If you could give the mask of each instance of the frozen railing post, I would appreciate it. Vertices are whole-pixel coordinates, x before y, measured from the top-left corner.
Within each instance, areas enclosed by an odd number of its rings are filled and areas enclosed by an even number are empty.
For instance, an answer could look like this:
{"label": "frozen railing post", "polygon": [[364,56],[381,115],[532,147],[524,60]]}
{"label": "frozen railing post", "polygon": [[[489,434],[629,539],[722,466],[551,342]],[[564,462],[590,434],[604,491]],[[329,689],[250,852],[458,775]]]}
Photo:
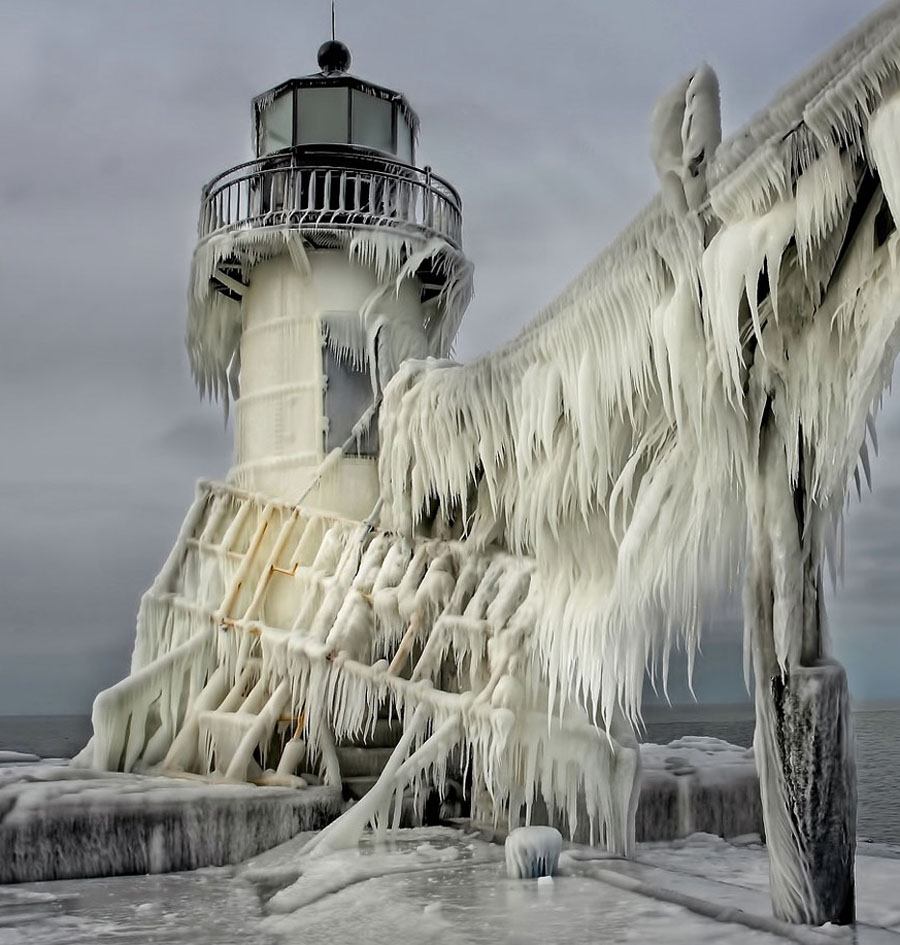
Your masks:
{"label": "frozen railing post", "polygon": [[425,188],[426,210],[424,225],[430,228],[434,226],[434,197],[432,179],[432,169],[430,165],[426,165],[424,169],[425,173]]}
{"label": "frozen railing post", "polygon": [[782,443],[768,412],[763,421],[756,479],[747,483],[749,504],[748,555],[744,600],[745,632],[749,635],[755,679],[756,723],[755,746],[769,855],[773,907],[777,917],[791,922],[849,924],[855,920],[854,874],[856,827],[856,777],[847,680],[842,666],[827,658],[823,629],[821,522],[805,496],[803,453],[796,485],[790,482]]}

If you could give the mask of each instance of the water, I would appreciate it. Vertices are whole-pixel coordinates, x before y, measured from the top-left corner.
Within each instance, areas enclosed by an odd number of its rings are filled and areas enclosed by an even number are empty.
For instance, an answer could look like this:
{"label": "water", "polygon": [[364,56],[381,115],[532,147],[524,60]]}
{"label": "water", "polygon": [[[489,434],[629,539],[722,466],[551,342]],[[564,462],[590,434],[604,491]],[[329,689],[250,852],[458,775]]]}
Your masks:
{"label": "water", "polygon": [[[859,802],[858,813],[858,836],[872,840],[900,843],[900,704],[854,711],[854,722],[856,734]],[[665,744],[684,735],[699,735],[717,737],[736,745],[747,746],[752,744],[754,724],[750,707],[716,707],[696,706],[685,712],[676,709],[667,714],[655,709],[649,713],[645,740]],[[0,749],[35,753],[43,757],[70,757],[83,747],[91,733],[90,719],[85,716],[0,716]]]}
{"label": "water", "polygon": [[7,750],[32,753],[44,758],[71,758],[86,744],[92,733],[90,716],[49,716],[0,716],[0,750]]}

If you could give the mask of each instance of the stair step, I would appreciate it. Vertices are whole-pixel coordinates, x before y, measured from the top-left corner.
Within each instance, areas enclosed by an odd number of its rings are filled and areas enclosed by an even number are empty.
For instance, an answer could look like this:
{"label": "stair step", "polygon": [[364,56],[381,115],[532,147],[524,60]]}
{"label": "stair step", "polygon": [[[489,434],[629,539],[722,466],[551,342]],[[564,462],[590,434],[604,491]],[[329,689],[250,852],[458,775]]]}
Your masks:
{"label": "stair step", "polygon": [[390,748],[394,747],[402,735],[403,730],[401,722],[395,718],[391,720],[380,718],[376,722],[371,737],[364,741],[357,739],[352,740],[346,739],[339,742],[339,748],[363,746],[367,748]]}
{"label": "stair step", "polygon": [[377,776],[372,777],[359,776],[355,777],[343,777],[343,786],[345,796],[354,800],[359,800],[373,787],[377,780]]}
{"label": "stair step", "polygon": [[376,777],[380,774],[390,757],[394,749],[390,747],[367,747],[356,746],[337,748],[337,754],[343,779],[358,777]]}

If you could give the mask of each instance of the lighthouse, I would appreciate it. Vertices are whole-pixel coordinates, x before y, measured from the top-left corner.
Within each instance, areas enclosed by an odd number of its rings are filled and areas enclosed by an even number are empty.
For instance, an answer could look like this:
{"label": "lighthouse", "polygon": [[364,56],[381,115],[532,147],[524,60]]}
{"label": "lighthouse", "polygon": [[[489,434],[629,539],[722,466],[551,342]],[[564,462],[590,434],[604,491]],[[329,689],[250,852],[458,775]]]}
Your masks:
{"label": "lighthouse", "polygon": [[[549,816],[576,825],[575,799],[582,796],[586,818],[618,853],[633,845],[640,758],[630,729],[603,733],[566,692],[552,696],[536,636],[544,592],[533,556],[459,533],[470,488],[512,463],[514,454],[494,450],[489,429],[473,444],[466,430],[489,412],[495,380],[490,362],[475,362],[476,379],[444,435],[420,454],[423,468],[463,469],[472,450],[483,458],[445,515],[391,528],[391,516],[430,499],[406,480],[406,447],[428,422],[428,413],[405,408],[431,390],[431,413],[446,416],[445,394],[466,369],[445,360],[471,295],[472,269],[463,252],[461,202],[453,186],[416,160],[419,119],[403,95],[351,75],[349,49],[333,39],[319,49],[319,72],[279,84],[252,101],[253,159],[215,176],[203,189],[189,295],[187,348],[200,393],[221,400],[235,418],[234,462],[225,482],[201,482],[165,564],[141,600],[130,674],[94,699],[93,737],[78,761],[103,770],[138,771],[304,789],[315,783],[358,801],[335,831],[321,834],[316,843],[346,842],[372,821],[424,820],[426,797],[453,798],[477,820],[516,820],[540,796]],[[533,391],[554,410],[560,376],[527,371],[528,397],[493,418],[532,417]],[[390,450],[390,461],[378,479],[378,448]]]}
{"label": "lighthouse", "polygon": [[462,252],[462,201],[452,185],[416,160],[419,119],[404,95],[351,74],[351,53],[345,44],[331,39],[318,50],[319,72],[287,80],[255,97],[251,108],[255,158],[218,174],[203,188],[191,282],[187,342],[192,369],[202,393],[234,405],[234,462],[227,481],[239,488],[350,518],[366,518],[377,501],[377,416],[382,389],[406,358],[446,357],[471,294],[472,268]]}

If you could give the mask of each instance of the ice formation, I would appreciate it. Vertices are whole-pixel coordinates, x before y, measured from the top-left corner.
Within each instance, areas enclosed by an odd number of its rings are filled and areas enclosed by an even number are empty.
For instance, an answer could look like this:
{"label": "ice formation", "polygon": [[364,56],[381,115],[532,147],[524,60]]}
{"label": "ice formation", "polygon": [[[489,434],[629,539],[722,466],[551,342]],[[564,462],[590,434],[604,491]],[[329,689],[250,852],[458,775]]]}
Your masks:
{"label": "ice formation", "polygon": [[[449,519],[462,520],[476,545],[500,541],[513,551],[534,555],[548,598],[537,625],[540,648],[555,690],[597,704],[607,720],[619,702],[631,716],[639,704],[643,671],[660,664],[677,640],[693,650],[704,586],[737,575],[755,484],[767,481],[757,465],[763,428],[772,428],[781,447],[773,472],[788,499],[803,467],[804,499],[819,524],[804,540],[833,540],[848,481],[867,459],[867,430],[894,361],[896,332],[893,216],[877,179],[891,176],[890,162],[866,157],[886,150],[899,99],[878,94],[898,55],[895,5],[843,49],[843,70],[820,66],[750,128],[720,148],[709,168],[710,197],[699,215],[670,213],[658,200],[513,343],[467,366],[434,361],[407,364],[389,386],[382,412],[382,488],[387,526],[411,534],[434,498]],[[776,632],[780,665],[794,659],[791,613],[784,612]],[[704,235],[706,220],[720,226],[709,242]],[[792,586],[792,574],[781,574],[782,593]],[[824,111],[832,120],[814,136]],[[748,137],[761,140],[746,156]]]}
{"label": "ice formation", "polygon": [[721,140],[721,119],[718,80],[712,69],[705,64],[692,73],[670,93],[659,100],[652,117],[651,155],[660,178],[662,198],[671,211],[682,214],[699,208],[707,196],[706,170]]}
{"label": "ice formation", "polygon": [[94,737],[77,761],[103,768],[197,774],[276,785],[301,772],[288,760],[303,756],[305,767],[335,785],[342,779],[334,744],[343,740],[365,742],[385,705],[407,723],[406,734],[377,787],[318,842],[331,848],[353,843],[370,820],[385,825],[407,790],[421,812],[427,785],[443,786],[448,765],[472,772],[476,815],[516,825],[538,796],[574,831],[579,827],[579,795],[586,797],[590,836],[620,851],[630,849],[634,838],[627,813],[637,804],[639,757],[634,741],[614,741],[573,704],[563,717],[549,712],[548,692],[531,639],[538,599],[532,561],[495,549],[479,550],[454,538],[408,539],[215,483],[203,483],[168,562],[142,601],[131,675],[96,698],[93,714]]}
{"label": "ice formation", "polygon": [[340,792],[322,786],[299,792],[286,787],[261,789],[247,783],[210,786],[199,779],[152,777],[76,769],[60,764],[20,764],[0,769],[0,884],[117,875],[165,872],[238,862],[288,839],[299,831],[319,829],[339,814],[342,804]]}
{"label": "ice formation", "polygon": [[[758,722],[756,754],[766,812],[776,909],[786,919],[847,918],[813,881],[817,854],[796,794],[812,769],[794,757],[825,724],[822,705],[843,712],[842,679],[826,660],[821,593],[823,563],[842,559],[840,520],[849,482],[868,473],[876,410],[900,344],[900,270],[895,220],[900,210],[900,5],[892,2],[789,88],[739,135],[719,145],[718,83],[704,66],[663,101],[654,118],[654,155],[665,192],[511,344],[464,367],[439,358],[404,362],[384,390],[379,412],[381,516],[359,525],[217,484],[203,484],[168,564],[142,603],[131,677],[96,700],[94,741],[84,760],[107,767],[153,766],[257,780],[294,776],[300,755],[329,782],[340,777],[334,743],[366,733],[388,702],[408,726],[402,750],[365,809],[367,818],[383,822],[410,781],[420,803],[424,783],[443,784],[448,765],[472,766],[475,799],[514,824],[540,794],[575,829],[580,792],[604,843],[627,852],[633,842],[638,756],[632,732],[639,723],[644,673],[665,690],[671,648],[696,649],[707,590],[744,579],[747,668],[755,668]],[[283,251],[303,267],[303,244],[287,223],[204,242],[196,254],[188,346],[201,389],[227,398],[241,331],[237,304],[209,293],[209,277],[221,261],[237,257],[246,276],[256,260]],[[416,253],[430,253],[446,273],[441,331],[428,350],[444,357],[469,288],[468,271],[445,245],[407,246],[399,234],[332,236],[395,288]],[[831,727],[843,755],[829,774],[833,818],[844,824],[844,850],[852,850],[849,742]],[[328,343],[351,360],[373,351],[370,325],[363,334],[330,333]],[[328,834],[340,845],[361,828],[362,811]],[[267,769],[290,741],[289,761]]]}
{"label": "ice formation", "polygon": [[[307,242],[301,234],[302,219],[285,211],[275,214],[263,227],[230,229],[207,236],[195,249],[190,278],[187,345],[192,372],[202,395],[220,399],[227,408],[230,398],[239,396],[240,354],[242,315],[240,302],[213,289],[213,277],[220,278],[222,263],[237,267],[245,281],[258,262],[286,253],[301,272],[308,272]],[[436,316],[425,326],[429,356],[445,356],[449,352],[472,293],[473,268],[463,255],[445,240],[434,235],[423,244],[398,229],[383,233],[364,226],[354,230],[327,227],[319,223],[313,227],[317,246],[343,248],[352,262],[371,267],[380,281],[382,294],[394,292],[427,260],[446,278],[436,302]],[[335,334],[335,324],[324,326],[329,345],[349,361],[367,362],[378,331],[377,306],[379,296],[374,296],[360,313],[360,329],[350,340]],[[405,336],[400,334],[391,354],[393,361],[410,355],[404,349]]]}
{"label": "ice formation", "polygon": [[550,877],[556,873],[562,846],[562,836],[556,828],[544,826],[531,826],[517,828],[510,832],[505,842],[505,859],[508,878],[515,879]]}
{"label": "ice formation", "polygon": [[0,750],[0,764],[23,764],[38,761],[39,757],[34,754],[8,750]]}
{"label": "ice formation", "polygon": [[[706,588],[746,575],[747,652],[759,686],[757,758],[767,810],[776,910],[784,917],[816,922],[841,915],[811,890],[815,840],[803,832],[773,693],[777,683],[818,667],[825,656],[820,575],[827,551],[840,561],[840,520],[849,482],[867,474],[875,411],[897,354],[900,281],[897,252],[900,31],[897,3],[891,3],[790,88],[744,131],[704,158],[707,197],[693,210],[691,200],[655,200],[626,232],[510,345],[467,366],[435,361],[406,364],[386,391],[381,418],[381,477],[387,527],[409,535],[438,504],[447,522],[462,522],[475,545],[497,543],[534,558],[543,597],[535,628],[539,658],[548,673],[552,700],[574,701],[609,723],[618,710],[636,722],[645,669],[665,686],[668,655],[675,644],[694,652]],[[677,95],[663,106],[655,138],[665,173],[678,153],[690,163],[689,135],[676,142],[673,127],[687,128]],[[852,805],[833,809],[843,822],[852,859]],[[709,91],[703,126],[710,141],[715,137]],[[851,761],[845,758],[836,779],[846,782]]]}
{"label": "ice formation", "polygon": [[[643,845],[638,863],[607,859],[567,857],[564,881],[510,882],[504,877],[501,848],[471,834],[439,828],[402,831],[388,849],[365,839],[363,853],[343,850],[319,861],[300,863],[301,838],[295,838],[238,866],[149,877],[141,875],[104,880],[0,886],[4,944],[55,945],[129,940],[184,945],[231,945],[275,941],[353,945],[361,941],[407,945],[428,943],[483,944],[501,935],[518,945],[543,945],[548,942],[595,942],[602,936],[673,945],[778,945],[787,941],[810,945],[854,941],[840,931],[788,927],[768,915],[765,848],[756,842],[732,844],[701,834],[677,844]],[[893,942],[900,924],[895,895],[900,885],[900,861],[883,848],[860,857],[860,942]]]}
{"label": "ice formation", "polygon": [[726,838],[763,833],[762,812],[758,777],[755,769],[753,750],[740,748],[714,738],[688,736],[665,745],[641,744],[642,778],[640,801],[637,812],[635,832],[637,841],[656,841],[673,840],[701,832]]}

